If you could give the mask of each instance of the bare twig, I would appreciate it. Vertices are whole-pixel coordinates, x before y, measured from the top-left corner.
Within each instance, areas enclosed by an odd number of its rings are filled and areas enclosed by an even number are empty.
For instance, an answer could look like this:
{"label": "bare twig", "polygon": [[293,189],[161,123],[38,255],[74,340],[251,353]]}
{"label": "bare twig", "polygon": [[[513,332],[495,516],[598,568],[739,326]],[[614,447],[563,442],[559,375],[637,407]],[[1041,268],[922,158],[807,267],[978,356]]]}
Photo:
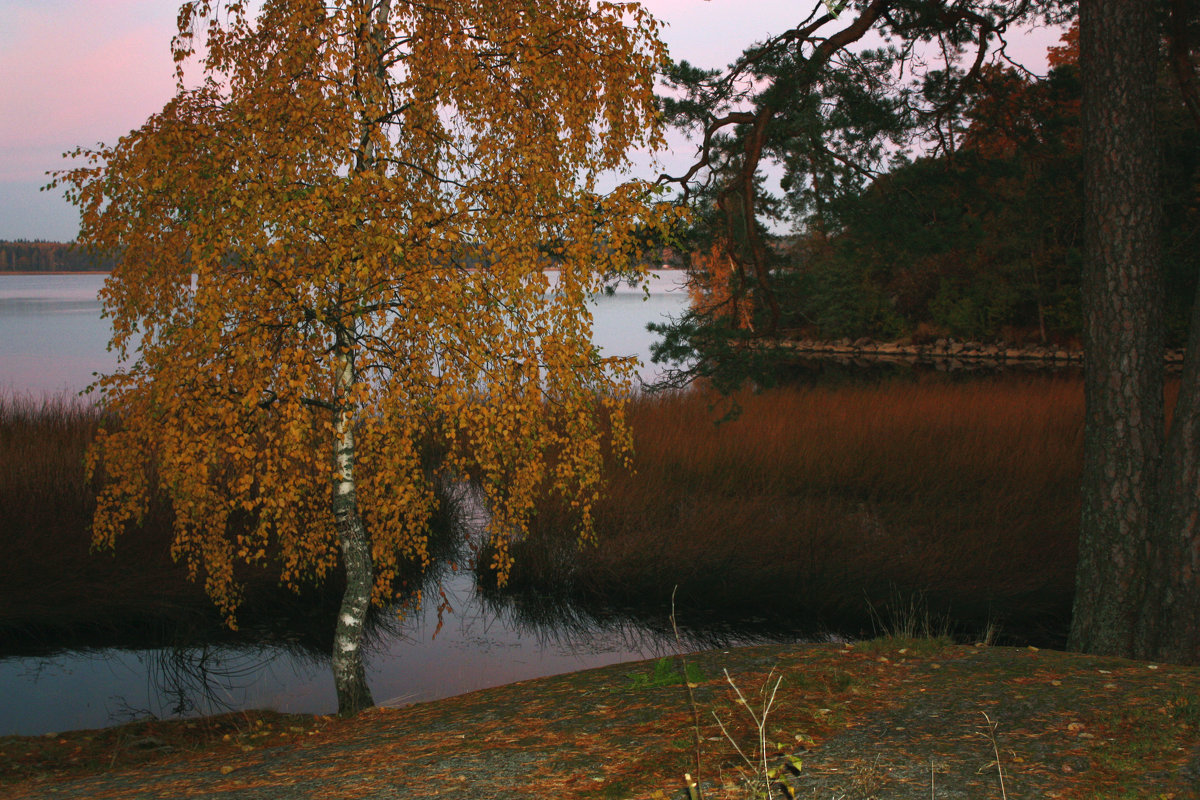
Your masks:
{"label": "bare twig", "polygon": [[994,755],[994,761],[983,768],[985,769],[994,765],[998,774],[1002,800],[1007,800],[1006,789],[1004,779],[1004,774],[1001,763],[997,740],[995,734],[998,723],[991,720],[987,713],[980,711],[986,720],[987,732],[979,734],[989,740],[992,746]]}
{"label": "bare twig", "polygon": [[690,800],[700,800],[700,789],[699,784],[702,772],[702,740],[700,728],[700,715],[691,684],[688,679],[687,661],[676,621],[675,606],[675,597],[678,585],[672,589],[670,619],[677,647],[677,655],[680,665],[681,674],[691,710],[693,715],[693,726],[695,766],[695,775],[685,775]]}
{"label": "bare twig", "polygon": [[[768,758],[767,735],[767,721],[778,691],[783,679],[782,675],[775,680],[774,685],[770,686],[774,671],[769,674],[763,688],[764,701],[760,716],[749,703],[726,669],[723,670],[727,682],[736,694],[739,704],[744,707],[757,728],[758,742],[757,762],[748,757],[728,730],[716,712],[712,712],[723,734],[750,768],[752,775],[763,784],[767,800],[773,800],[771,785],[772,778]],[[770,685],[769,696],[766,692]]]}

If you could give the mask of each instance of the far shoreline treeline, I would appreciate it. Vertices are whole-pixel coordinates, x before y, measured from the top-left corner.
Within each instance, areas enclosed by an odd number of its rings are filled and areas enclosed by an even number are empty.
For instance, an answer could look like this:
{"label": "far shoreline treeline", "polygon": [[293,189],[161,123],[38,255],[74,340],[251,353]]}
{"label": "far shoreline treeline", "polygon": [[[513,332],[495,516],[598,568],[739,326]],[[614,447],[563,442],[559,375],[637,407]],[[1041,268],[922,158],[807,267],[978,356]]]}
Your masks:
{"label": "far shoreline treeline", "polygon": [[110,272],[115,264],[111,257],[103,257],[89,252],[74,242],[55,242],[36,240],[26,240],[6,241],[0,240],[0,273],[94,272]]}
{"label": "far shoreline treeline", "polygon": [[[117,263],[114,257],[97,255],[80,246],[75,242],[59,242],[19,239],[15,240],[0,240],[0,273],[93,272],[111,272]],[[682,258],[670,248],[665,248],[647,267],[653,271],[682,268]]]}

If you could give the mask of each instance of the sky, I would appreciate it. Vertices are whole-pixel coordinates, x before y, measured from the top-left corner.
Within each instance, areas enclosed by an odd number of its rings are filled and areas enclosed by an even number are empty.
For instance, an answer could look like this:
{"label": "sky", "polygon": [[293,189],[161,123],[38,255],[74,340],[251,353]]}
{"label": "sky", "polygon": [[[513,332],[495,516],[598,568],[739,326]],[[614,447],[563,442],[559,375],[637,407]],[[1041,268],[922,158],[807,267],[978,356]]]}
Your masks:
{"label": "sky", "polygon": [[[78,216],[59,191],[38,191],[49,181],[45,173],[68,165],[62,154],[76,147],[114,142],[161,108],[175,91],[170,41],[174,33],[177,5],[169,0],[0,0],[0,240],[25,239],[72,241],[78,232]],[[724,67],[750,44],[787,29],[818,0],[643,0],[643,4],[666,25],[662,34],[673,58],[708,67]],[[1018,52],[1026,64],[1037,71],[1044,67],[1044,49],[1057,40],[1057,34],[1041,30],[1010,38],[1010,51]],[[665,163],[681,163],[693,149],[679,138],[672,140],[676,153],[664,155]]]}

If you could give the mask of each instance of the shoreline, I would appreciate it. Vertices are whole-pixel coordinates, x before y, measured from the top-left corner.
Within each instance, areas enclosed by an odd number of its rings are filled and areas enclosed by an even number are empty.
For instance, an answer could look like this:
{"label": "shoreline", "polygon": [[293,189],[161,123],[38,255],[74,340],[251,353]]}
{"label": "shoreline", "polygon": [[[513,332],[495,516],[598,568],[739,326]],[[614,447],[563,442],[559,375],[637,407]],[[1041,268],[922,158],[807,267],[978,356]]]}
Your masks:
{"label": "shoreline", "polygon": [[107,275],[111,274],[111,270],[4,270],[0,272],[0,276],[8,275],[23,276],[38,276],[69,275]]}
{"label": "shoreline", "polygon": [[698,772],[707,796],[722,797],[722,777],[734,779],[743,764],[708,712],[719,715],[743,747],[755,747],[729,684],[749,693],[782,678],[770,717],[782,737],[771,754],[772,767],[793,755],[803,769],[790,777],[796,796],[837,796],[866,789],[871,796],[996,796],[1001,779],[1019,796],[1133,796],[1196,797],[1194,777],[1200,769],[1194,708],[1200,688],[1200,669],[1028,648],[950,645],[938,640],[883,639],[854,644],[780,645],[697,652],[685,656],[697,676],[685,692],[678,677],[679,661],[661,670],[655,660],[615,665],[497,687],[428,703],[367,711],[351,719],[261,713],[189,722],[146,721],[112,733],[69,732],[53,737],[9,738],[0,793],[12,797],[147,798],[199,793],[255,799],[401,796],[422,800],[446,796],[448,787],[487,800],[567,796],[593,798],[675,797],[683,793],[684,774]]}
{"label": "shoreline", "polygon": [[[935,343],[918,345],[895,342],[880,343],[869,339],[829,341],[780,339],[761,343],[758,347],[791,352],[800,357],[809,357],[849,362],[860,361],[875,363],[946,363],[953,369],[957,361],[960,366],[966,364],[1025,365],[1084,366],[1084,349],[1044,346],[1018,347],[1003,345],[941,340]],[[1169,365],[1182,365],[1186,352],[1180,348],[1165,350],[1163,360]]]}

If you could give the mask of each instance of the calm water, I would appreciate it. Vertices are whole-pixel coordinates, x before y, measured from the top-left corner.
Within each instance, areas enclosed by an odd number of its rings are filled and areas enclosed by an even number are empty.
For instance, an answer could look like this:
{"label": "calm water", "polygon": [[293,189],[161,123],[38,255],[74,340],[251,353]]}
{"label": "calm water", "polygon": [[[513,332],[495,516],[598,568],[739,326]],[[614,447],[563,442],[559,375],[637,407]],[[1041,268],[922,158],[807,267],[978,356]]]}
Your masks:
{"label": "calm water", "polygon": [[[190,670],[203,657],[208,667],[229,677],[212,685],[215,702],[235,708],[268,707],[284,711],[327,713],[337,708],[328,663],[278,650],[230,648],[186,653],[182,666],[163,651],[105,651],[57,654],[51,657],[0,659],[0,736],[105,726],[143,714],[170,715],[175,702],[170,679]],[[603,623],[552,625],[518,622],[513,609],[490,610],[476,594],[469,574],[450,577],[445,587],[454,611],[435,639],[436,615],[431,608],[419,613],[373,647],[369,662],[370,682],[377,701],[398,704],[428,700],[518,680],[659,655],[673,649],[665,637],[637,625],[614,620]],[[91,382],[94,373],[112,369],[117,362],[106,346],[110,331],[95,296],[104,279],[98,275],[0,276],[0,392],[35,395],[78,392]],[[644,326],[683,309],[687,296],[677,285],[679,274],[665,273],[653,281],[648,299],[640,289],[619,288],[615,294],[595,300],[595,341],[607,354],[637,355],[648,365],[651,337]],[[219,708],[193,696],[203,712]],[[642,368],[642,378],[653,379],[653,364]]]}
{"label": "calm water", "polygon": [[111,330],[107,320],[102,319],[97,293],[104,282],[104,275],[7,275],[0,273],[0,392],[38,395],[80,391],[90,383],[94,372],[110,370],[116,366],[116,357],[106,349]]}
{"label": "calm water", "polygon": [[[76,393],[92,382],[94,373],[112,370],[117,364],[115,355],[107,350],[111,329],[101,314],[97,293],[103,284],[104,275],[7,275],[0,272],[0,392],[41,394]],[[646,324],[680,312],[687,305],[687,294],[679,284],[681,272],[664,271],[651,278],[649,296],[640,290],[621,285],[612,296],[596,297],[594,313],[594,341],[609,355],[637,355],[645,365],[640,372],[643,378],[651,381],[658,371],[650,362],[651,335],[645,329]]]}

